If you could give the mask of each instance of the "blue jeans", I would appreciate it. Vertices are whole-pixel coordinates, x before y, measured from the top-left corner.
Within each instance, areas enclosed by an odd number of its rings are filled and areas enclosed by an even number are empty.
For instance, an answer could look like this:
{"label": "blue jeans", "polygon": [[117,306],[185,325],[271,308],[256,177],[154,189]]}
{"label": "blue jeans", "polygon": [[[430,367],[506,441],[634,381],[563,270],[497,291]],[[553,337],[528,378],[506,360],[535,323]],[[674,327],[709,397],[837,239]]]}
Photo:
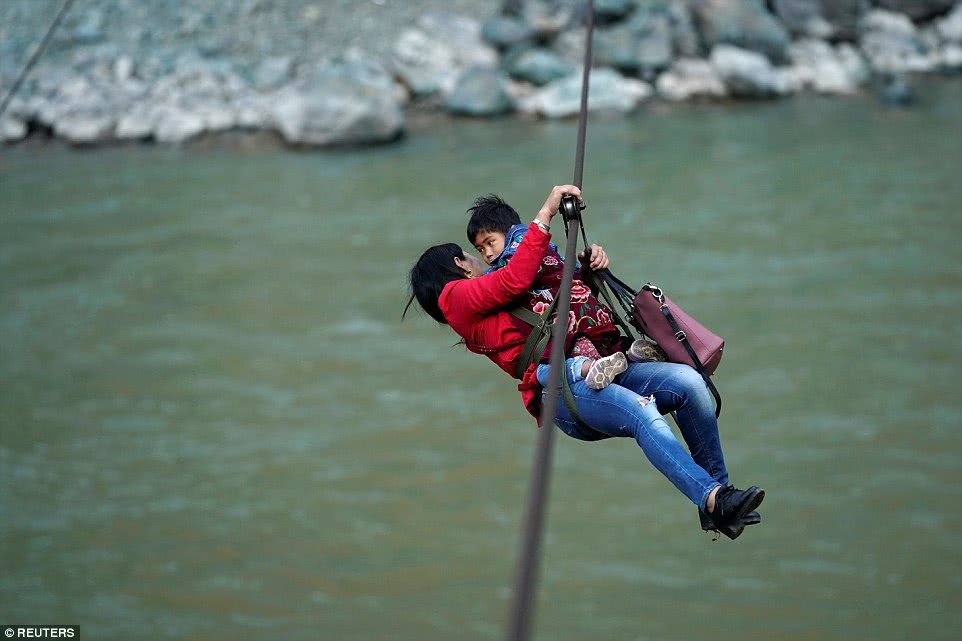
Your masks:
{"label": "blue jeans", "polygon": [[[574,421],[560,393],[558,399],[556,425],[567,435],[580,440],[596,440],[613,437],[630,437],[635,439],[651,463],[698,507],[704,509],[708,495],[717,485],[727,485],[728,477],[720,442],[713,400],[701,376],[692,368],[685,365],[659,362],[643,363],[630,363],[628,369],[603,390],[593,390],[585,384],[581,371],[584,357],[577,357],[566,360],[565,368],[579,414],[591,429],[586,429]],[[680,444],[662,415],[674,412],[688,451]],[[541,385],[548,383],[549,366],[543,363],[536,372]],[[645,404],[643,398],[653,394],[655,402]]]}

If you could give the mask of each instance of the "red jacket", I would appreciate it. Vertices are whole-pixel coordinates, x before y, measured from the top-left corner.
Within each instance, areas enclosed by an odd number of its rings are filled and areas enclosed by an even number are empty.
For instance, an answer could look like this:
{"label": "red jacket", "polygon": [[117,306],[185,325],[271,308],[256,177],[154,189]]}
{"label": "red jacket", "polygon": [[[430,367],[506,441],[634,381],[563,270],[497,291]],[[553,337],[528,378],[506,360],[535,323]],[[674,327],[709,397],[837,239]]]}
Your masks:
{"label": "red jacket", "polygon": [[[488,347],[492,351],[474,350],[484,353],[503,370],[514,378],[516,365],[523,349],[523,344],[531,329],[503,309],[513,303],[531,288],[551,237],[531,222],[517,251],[506,267],[476,278],[452,281],[445,286],[439,298],[439,307],[451,327],[470,346]],[[536,418],[539,414],[539,390],[535,374],[537,363],[526,370],[519,386],[525,406]]]}

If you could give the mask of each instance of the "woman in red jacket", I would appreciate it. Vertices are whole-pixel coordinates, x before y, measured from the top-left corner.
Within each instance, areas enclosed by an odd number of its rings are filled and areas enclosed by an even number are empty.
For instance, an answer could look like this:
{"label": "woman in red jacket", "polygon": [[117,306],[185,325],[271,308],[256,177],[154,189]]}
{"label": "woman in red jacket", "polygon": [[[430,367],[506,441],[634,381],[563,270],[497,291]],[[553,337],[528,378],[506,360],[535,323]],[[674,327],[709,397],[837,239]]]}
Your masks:
{"label": "woman in red jacket", "polygon": [[[755,509],[763,500],[765,491],[755,485],[741,491],[729,484],[711,397],[700,375],[687,365],[658,362],[633,363],[602,391],[585,385],[582,359],[569,359],[566,373],[579,415],[590,429],[574,419],[563,402],[558,403],[556,425],[568,435],[581,440],[596,440],[612,437],[633,437],[654,466],[698,507],[703,529],[718,530],[734,540],[746,526],[761,521]],[[506,311],[515,304],[532,308],[540,304],[530,291],[549,246],[550,225],[564,195],[582,196],[576,185],[554,186],[529,228],[509,265],[486,275],[487,265],[454,244],[437,245],[425,251],[410,272],[412,295],[407,307],[415,300],[437,322],[449,325],[464,341],[470,351],[485,355],[513,378],[531,326]],[[572,293],[568,341],[588,337],[603,357],[625,347],[607,309],[588,291]],[[537,419],[544,385],[547,379],[546,351],[541,360],[526,367],[519,386],[526,407]],[[661,415],[674,411],[689,453],[678,441]],[[607,267],[607,256],[593,252],[591,268]]]}

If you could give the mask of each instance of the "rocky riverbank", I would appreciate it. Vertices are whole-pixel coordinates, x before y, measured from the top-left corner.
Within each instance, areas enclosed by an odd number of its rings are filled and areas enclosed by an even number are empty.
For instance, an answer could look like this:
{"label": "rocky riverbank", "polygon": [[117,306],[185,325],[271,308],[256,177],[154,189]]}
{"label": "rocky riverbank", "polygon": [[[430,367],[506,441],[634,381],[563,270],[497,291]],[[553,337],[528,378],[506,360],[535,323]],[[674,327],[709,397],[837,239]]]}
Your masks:
{"label": "rocky riverbank", "polygon": [[[395,141],[406,132],[412,113],[483,117],[517,114],[560,119],[577,114],[587,4],[578,0],[549,0],[423,3],[282,1],[196,2],[173,11],[164,3],[80,1],[0,122],[0,143],[11,144],[33,135],[52,136],[83,146],[135,140],[177,144],[204,135],[232,132],[276,132],[287,144],[306,147]],[[941,0],[595,0],[596,22],[589,108],[628,114],[649,101],[776,99],[807,91],[844,95],[878,87],[894,103],[911,99],[906,78],[915,73],[957,74],[962,68],[962,1]],[[14,0],[0,9],[0,93],[5,94],[60,3]],[[419,15],[412,5],[448,8]]]}

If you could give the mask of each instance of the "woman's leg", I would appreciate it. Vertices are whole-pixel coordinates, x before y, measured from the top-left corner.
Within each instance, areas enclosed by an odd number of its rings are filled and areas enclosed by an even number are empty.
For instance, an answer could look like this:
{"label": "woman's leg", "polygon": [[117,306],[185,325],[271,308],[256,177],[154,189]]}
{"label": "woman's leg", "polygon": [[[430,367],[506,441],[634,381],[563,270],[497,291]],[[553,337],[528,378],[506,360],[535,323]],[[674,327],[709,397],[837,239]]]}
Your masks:
{"label": "woman's leg", "polygon": [[641,395],[654,394],[660,414],[675,412],[680,430],[695,462],[723,486],[728,484],[729,480],[719,437],[717,419],[714,412],[714,401],[703,380],[696,370],[686,365],[660,362],[631,363],[627,371],[616,378],[616,383]]}
{"label": "woman's leg", "polygon": [[[590,389],[583,380],[577,380],[569,366],[567,373],[578,411],[584,421],[595,431],[607,436],[629,437],[634,438],[652,464],[698,507],[704,508],[707,497],[719,484],[698,464],[678,441],[659,412],[657,404],[616,383],[601,390]],[[574,421],[563,399],[559,396],[557,408],[557,422],[560,429],[571,437],[584,439],[584,430]]]}

